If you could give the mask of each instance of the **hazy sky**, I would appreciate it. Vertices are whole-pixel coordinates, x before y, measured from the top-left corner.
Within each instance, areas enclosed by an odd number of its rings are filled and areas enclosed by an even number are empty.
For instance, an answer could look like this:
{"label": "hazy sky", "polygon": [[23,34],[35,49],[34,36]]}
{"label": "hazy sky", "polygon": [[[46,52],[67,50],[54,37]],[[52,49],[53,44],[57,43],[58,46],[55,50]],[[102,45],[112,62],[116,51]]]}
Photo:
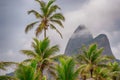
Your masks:
{"label": "hazy sky", "polygon": [[[65,28],[64,29],[60,29],[63,35],[64,39],[61,39],[58,34],[57,34],[53,31],[49,31],[48,34],[50,37],[52,45],[53,44],[59,44],[61,49],[60,53],[64,53],[64,50],[69,39],[73,32],[80,24],[84,24],[90,31],[93,35],[95,37],[100,34],[105,34],[108,36],[113,53],[114,54],[116,58],[120,59],[120,51],[119,53],[120,47],[120,36],[119,38],[120,32],[120,0],[57,0],[56,2],[62,9],[62,11],[61,11],[64,15],[66,19],[66,20],[64,23]],[[34,36],[34,32],[33,30],[31,31],[27,34],[24,33],[24,30],[27,24],[33,21],[35,21],[35,17],[32,15],[27,15],[27,11],[33,9],[39,10],[39,5],[33,0],[0,0],[0,61],[21,61],[26,58],[25,57],[25,56],[20,54],[19,51],[19,50],[24,49],[29,49],[31,44],[32,39]],[[46,1],[48,0],[44,0]]]}

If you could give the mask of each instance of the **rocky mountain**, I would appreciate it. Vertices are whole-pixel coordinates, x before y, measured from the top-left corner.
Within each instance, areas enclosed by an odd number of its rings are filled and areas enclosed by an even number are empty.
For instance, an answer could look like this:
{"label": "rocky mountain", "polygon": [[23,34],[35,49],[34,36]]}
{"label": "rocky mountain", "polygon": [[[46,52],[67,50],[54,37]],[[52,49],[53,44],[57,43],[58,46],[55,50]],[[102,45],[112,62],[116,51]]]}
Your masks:
{"label": "rocky mountain", "polygon": [[88,46],[89,45],[93,43],[99,44],[98,45],[99,48],[102,47],[104,48],[103,55],[108,55],[113,56],[112,51],[110,47],[110,44],[108,39],[106,35],[105,34],[101,34],[99,35],[95,38],[94,39],[91,33],[90,33],[88,29],[84,26],[79,26],[72,35],[68,42],[68,43],[65,50],[65,55],[69,55],[69,56],[80,53],[80,48],[84,45]]}
{"label": "rocky mountain", "polygon": [[69,41],[66,48],[65,53],[67,55],[77,54],[78,53],[80,48],[81,48],[83,44],[85,44],[90,41],[93,40],[93,36],[92,35],[89,31],[90,30],[86,30],[88,29],[84,26],[79,26],[74,32],[70,39],[69,40]]}
{"label": "rocky mountain", "polygon": [[99,35],[94,39],[89,42],[88,45],[94,43],[98,44],[99,49],[100,48],[103,47],[104,48],[103,55],[106,55],[113,56],[113,55],[110,45],[109,41],[106,35],[105,34],[101,34]]}

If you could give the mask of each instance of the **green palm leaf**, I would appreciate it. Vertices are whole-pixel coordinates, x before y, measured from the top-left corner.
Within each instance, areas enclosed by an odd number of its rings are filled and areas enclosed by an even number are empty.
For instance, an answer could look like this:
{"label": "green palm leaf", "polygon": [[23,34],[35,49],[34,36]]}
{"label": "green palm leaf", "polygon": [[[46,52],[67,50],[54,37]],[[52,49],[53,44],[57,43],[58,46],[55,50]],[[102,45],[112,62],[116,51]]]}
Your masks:
{"label": "green palm leaf", "polygon": [[6,67],[8,67],[12,65],[16,65],[18,63],[14,62],[0,62],[0,69],[2,70],[6,70]]}
{"label": "green palm leaf", "polygon": [[29,12],[28,10],[28,14],[29,14],[33,13],[36,17],[37,18],[43,18],[43,16],[38,12],[34,10],[30,10]]}
{"label": "green palm leaf", "polygon": [[59,20],[49,20],[52,22],[57,24],[63,28],[64,27],[61,21]]}
{"label": "green palm leaf", "polygon": [[57,5],[52,5],[49,10],[47,16],[48,17],[53,14],[54,11],[55,13],[57,9],[59,9],[61,8]]}
{"label": "green palm leaf", "polygon": [[51,57],[53,56],[51,55],[53,55],[57,52],[59,51],[59,47],[60,46],[56,45],[47,50],[46,51],[44,54],[44,58]]}
{"label": "green palm leaf", "polygon": [[0,76],[0,80],[19,80],[17,78],[8,76]]}
{"label": "green palm leaf", "polygon": [[60,13],[56,13],[54,14],[49,18],[52,19],[57,19],[65,21],[65,20],[64,16]]}
{"label": "green palm leaf", "polygon": [[50,24],[50,28],[56,30],[56,31],[61,37],[62,39],[63,37],[59,30],[52,24]]}
{"label": "green palm leaf", "polygon": [[31,23],[28,25],[27,26],[25,29],[25,31],[26,33],[34,27],[34,25],[35,25],[39,22],[37,21],[32,23]]}
{"label": "green palm leaf", "polygon": [[42,33],[43,30],[45,25],[44,23],[40,23],[39,25],[40,26],[36,28],[36,36],[37,36]]}
{"label": "green palm leaf", "polygon": [[75,63],[73,59],[71,58],[66,59],[60,58],[60,64],[58,64],[58,65],[56,69],[57,69],[58,79],[59,80],[77,80],[79,73],[80,69],[75,69]]}
{"label": "green palm leaf", "polygon": [[32,57],[36,57],[37,56],[36,53],[31,50],[21,50],[22,53],[28,56]]}

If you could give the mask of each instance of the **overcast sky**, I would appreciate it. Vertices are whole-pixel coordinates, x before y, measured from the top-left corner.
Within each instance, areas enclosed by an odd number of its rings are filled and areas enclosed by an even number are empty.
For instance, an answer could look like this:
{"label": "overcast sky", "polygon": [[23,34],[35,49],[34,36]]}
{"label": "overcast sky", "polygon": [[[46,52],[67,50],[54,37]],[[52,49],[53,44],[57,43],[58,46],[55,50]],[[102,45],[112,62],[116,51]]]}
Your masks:
{"label": "overcast sky", "polygon": [[[90,31],[93,35],[95,37],[99,35],[100,34],[105,34],[108,36],[113,53],[114,54],[116,58],[120,59],[120,34],[120,0],[57,0],[56,3],[57,4],[62,8],[62,11],[61,11],[64,15],[66,19],[67,20],[63,23],[65,27],[64,29],[60,29],[62,33],[64,38],[62,40],[57,33],[56,35],[54,31],[49,31],[48,34],[50,37],[52,45],[53,44],[59,44],[61,49],[60,53],[64,53],[64,50],[69,39],[73,32],[80,24],[84,24]],[[19,50],[24,49],[29,49],[31,44],[32,39],[34,36],[34,32],[33,30],[31,31],[27,34],[24,33],[24,30],[27,24],[35,20],[35,17],[32,15],[27,15],[27,11],[33,9],[39,10],[39,5],[33,0],[0,0],[0,61],[21,61],[26,58],[25,56],[20,54],[19,51]]]}

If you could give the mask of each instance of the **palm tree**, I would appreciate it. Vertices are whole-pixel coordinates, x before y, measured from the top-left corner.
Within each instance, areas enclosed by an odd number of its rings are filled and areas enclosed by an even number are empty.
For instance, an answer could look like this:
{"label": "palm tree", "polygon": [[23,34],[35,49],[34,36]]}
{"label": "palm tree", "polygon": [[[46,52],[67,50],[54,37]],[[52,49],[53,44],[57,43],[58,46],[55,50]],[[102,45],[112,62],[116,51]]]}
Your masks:
{"label": "palm tree", "polygon": [[111,75],[113,80],[117,80],[117,76],[118,78],[120,74],[120,65],[116,62],[112,63],[111,61],[108,65],[108,67],[110,71],[110,77]]}
{"label": "palm tree", "polygon": [[38,24],[38,27],[36,29],[36,33],[35,31],[36,35],[37,36],[44,31],[44,38],[46,38],[46,32],[48,29],[49,26],[50,28],[57,31],[58,34],[59,32],[59,34],[62,38],[62,35],[59,31],[55,26],[53,23],[57,24],[63,28],[62,20],[63,22],[65,20],[64,16],[60,13],[55,12],[59,9],[61,8],[57,5],[53,4],[55,1],[56,0],[49,0],[49,2],[47,3],[43,2],[45,1],[40,0],[36,0],[40,5],[40,11],[42,12],[37,12],[36,10],[32,10],[28,11],[28,15],[29,14],[33,13],[37,19],[39,21],[36,21],[28,25],[27,26],[25,30],[26,33],[30,30],[35,27],[36,24]]}
{"label": "palm tree", "polygon": [[36,69],[37,65],[35,61],[32,61],[31,64],[26,65],[21,63],[20,65],[19,63],[19,65],[15,72],[16,78],[19,80],[39,80],[40,76],[40,75],[39,71],[38,73]]}
{"label": "palm tree", "polygon": [[80,69],[78,69],[80,68],[76,69],[75,62],[72,58],[68,58],[64,59],[65,58],[60,58],[59,63],[56,69],[58,77],[57,80],[77,80],[77,77],[78,79]]}
{"label": "palm tree", "polygon": [[109,73],[110,73],[108,69],[107,68],[97,67],[95,70],[95,80],[110,80],[110,78]]}
{"label": "palm tree", "polygon": [[84,66],[83,68],[83,72],[85,72],[89,71],[90,73],[91,78],[93,78],[93,73],[96,67],[97,68],[99,66],[105,66],[104,62],[107,60],[109,60],[108,56],[103,56],[102,54],[103,48],[98,49],[96,44],[93,44],[89,46],[88,49],[85,47],[83,49],[83,54],[80,54],[76,57],[78,58],[76,59],[80,61],[78,62]]}
{"label": "palm tree", "polygon": [[33,39],[34,41],[32,44],[32,46],[33,50],[21,50],[22,53],[26,55],[32,57],[29,59],[25,60],[25,62],[28,61],[26,62],[34,60],[37,61],[37,70],[41,72],[41,75],[43,75],[43,73],[44,69],[50,67],[48,66],[52,65],[52,59],[53,59],[56,52],[60,50],[59,49],[58,45],[53,45],[55,46],[50,47],[50,40],[47,38],[46,37],[43,41],[39,41],[39,40],[35,38]]}

